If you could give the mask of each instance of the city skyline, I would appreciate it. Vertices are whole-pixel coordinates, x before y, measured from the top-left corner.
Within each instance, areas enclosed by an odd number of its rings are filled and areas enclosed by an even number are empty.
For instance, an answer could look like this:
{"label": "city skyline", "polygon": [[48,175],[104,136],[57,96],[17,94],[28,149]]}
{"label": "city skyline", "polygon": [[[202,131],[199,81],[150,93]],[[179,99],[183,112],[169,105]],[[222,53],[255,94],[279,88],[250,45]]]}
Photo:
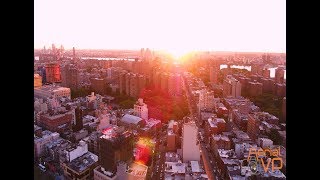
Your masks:
{"label": "city skyline", "polygon": [[85,49],[139,49],[143,47],[147,47],[151,49],[168,51],[176,56],[180,56],[187,52],[200,50],[209,51],[270,52],[275,52],[286,53],[286,14],[285,1],[255,1],[247,0],[239,2],[235,1],[203,1],[199,2],[193,1],[177,1],[173,2],[167,1],[148,1],[140,0],[132,2],[123,0],[114,2],[92,1],[88,2],[84,1],[66,1],[68,2],[46,0],[42,1],[36,0],[34,6],[34,48],[43,48],[43,46],[49,47],[52,43],[57,44],[61,44],[67,49],[74,47]]}

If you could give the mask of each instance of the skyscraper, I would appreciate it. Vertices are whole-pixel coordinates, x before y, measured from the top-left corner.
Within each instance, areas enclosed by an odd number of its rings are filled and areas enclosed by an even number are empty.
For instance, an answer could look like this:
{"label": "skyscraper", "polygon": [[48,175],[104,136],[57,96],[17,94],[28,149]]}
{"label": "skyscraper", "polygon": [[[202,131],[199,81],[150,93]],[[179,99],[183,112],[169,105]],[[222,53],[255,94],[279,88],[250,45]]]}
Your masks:
{"label": "skyscraper", "polygon": [[77,107],[75,110],[75,121],[76,119],[73,129],[75,131],[80,131],[83,127],[83,118],[82,120],[83,116],[83,109],[80,108],[82,107]]}
{"label": "skyscraper", "polygon": [[282,67],[278,67],[275,71],[275,77],[276,83],[283,83],[284,81],[284,68]]}
{"label": "skyscraper", "polygon": [[238,97],[241,96],[241,83],[236,79],[232,76],[231,75],[227,75],[227,76],[223,83],[223,93],[224,97],[230,96],[234,97]]}

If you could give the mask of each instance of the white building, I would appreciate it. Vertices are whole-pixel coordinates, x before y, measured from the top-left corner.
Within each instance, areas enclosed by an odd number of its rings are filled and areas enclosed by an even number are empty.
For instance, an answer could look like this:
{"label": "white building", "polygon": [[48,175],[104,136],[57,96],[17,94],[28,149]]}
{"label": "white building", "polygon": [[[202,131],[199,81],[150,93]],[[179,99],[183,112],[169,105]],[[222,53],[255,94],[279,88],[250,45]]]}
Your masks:
{"label": "white building", "polygon": [[191,121],[187,123],[186,122],[183,126],[182,133],[182,150],[183,162],[194,161],[200,161],[200,153],[199,144],[197,138],[198,133],[198,129],[195,123],[196,122]]}
{"label": "white building", "polygon": [[55,95],[55,97],[59,98],[60,97],[64,97],[71,98],[71,93],[70,88],[62,87],[55,85],[48,85],[37,88],[34,88],[34,97],[46,99],[46,98],[51,97]]}
{"label": "white building", "polygon": [[67,161],[71,162],[73,160],[79,157],[88,152],[88,144],[85,142],[81,140],[78,145],[77,147],[72,147],[68,149],[65,150],[66,156]]}
{"label": "white building", "polygon": [[139,117],[140,117],[146,121],[148,121],[148,111],[147,104],[143,102],[143,99],[139,98],[137,102],[134,105],[134,115],[138,116]]}

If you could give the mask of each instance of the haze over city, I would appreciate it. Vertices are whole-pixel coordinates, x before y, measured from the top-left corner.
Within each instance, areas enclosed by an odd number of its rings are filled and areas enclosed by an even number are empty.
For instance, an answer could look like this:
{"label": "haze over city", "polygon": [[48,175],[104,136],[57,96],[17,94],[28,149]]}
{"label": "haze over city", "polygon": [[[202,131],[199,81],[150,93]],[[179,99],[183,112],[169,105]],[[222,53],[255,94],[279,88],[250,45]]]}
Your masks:
{"label": "haze over city", "polygon": [[286,53],[285,0],[247,0],[161,1],[146,0],[124,1],[73,0],[63,1],[36,0],[34,15],[34,151],[34,180],[48,179],[109,180],[166,180],[171,179],[202,180],[217,180],[286,179]]}
{"label": "haze over city", "polygon": [[286,52],[286,9],[284,0],[265,0],[261,1],[251,0],[239,1],[235,0],[221,1],[210,0],[200,1],[155,1],[143,0],[131,1],[127,0],[111,1],[105,1],[95,0],[91,1],[73,0],[68,1],[54,0],[35,0],[34,7],[34,48],[50,47],[52,43],[61,44],[67,49],[74,47],[81,49],[139,49],[143,47],[158,50],[166,50],[178,56],[190,51],[198,50],[262,52]]}

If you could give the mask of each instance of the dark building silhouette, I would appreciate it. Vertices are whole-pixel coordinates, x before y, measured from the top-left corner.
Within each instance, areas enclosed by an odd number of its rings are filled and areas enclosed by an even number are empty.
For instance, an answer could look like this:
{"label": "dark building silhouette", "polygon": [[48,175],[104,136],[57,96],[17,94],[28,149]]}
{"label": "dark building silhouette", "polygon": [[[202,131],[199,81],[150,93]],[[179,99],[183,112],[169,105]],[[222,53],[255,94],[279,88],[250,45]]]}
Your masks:
{"label": "dark building silhouette", "polygon": [[116,132],[115,128],[111,128],[103,131],[104,136],[103,134],[99,139],[99,161],[102,167],[107,171],[115,172],[117,167],[117,162],[122,161],[126,161],[132,158],[133,154],[133,134],[127,131],[123,132]]}
{"label": "dark building silhouette", "polygon": [[81,107],[77,107],[75,110],[75,121],[76,119],[73,129],[75,132],[80,131],[83,127],[83,119],[82,121],[83,116],[84,112],[83,114],[83,109]]}

